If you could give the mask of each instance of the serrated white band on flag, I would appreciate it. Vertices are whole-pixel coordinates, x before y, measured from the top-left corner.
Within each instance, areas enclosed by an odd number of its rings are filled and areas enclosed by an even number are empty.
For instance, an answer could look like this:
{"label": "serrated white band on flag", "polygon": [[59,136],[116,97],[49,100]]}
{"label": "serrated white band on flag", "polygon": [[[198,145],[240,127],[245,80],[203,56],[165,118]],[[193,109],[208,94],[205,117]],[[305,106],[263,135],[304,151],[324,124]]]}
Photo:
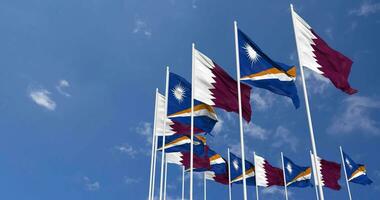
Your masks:
{"label": "serrated white band on flag", "polygon": [[158,92],[158,97],[156,113],[157,118],[156,119],[156,135],[159,136],[163,136],[164,126],[164,121],[166,118],[166,130],[165,128],[166,134],[167,136],[175,134],[175,133],[170,126],[173,125],[173,122],[165,116],[165,96],[159,93]]}
{"label": "serrated white band on flag", "polygon": [[175,152],[171,153],[166,153],[166,158],[168,163],[180,165],[182,165],[182,153],[178,152]]}
{"label": "serrated white band on flag", "polygon": [[312,45],[315,45],[313,39],[317,39],[317,38],[313,33],[309,24],[305,21],[294,11],[293,11],[295,31],[296,38],[298,46],[298,50],[300,57],[299,59],[301,64],[319,74],[323,74],[323,72],[319,69],[323,67],[317,62],[317,60]]}
{"label": "serrated white band on flag", "polygon": [[194,50],[194,73],[195,71],[194,84],[195,89],[194,92],[194,98],[204,103],[212,106],[215,105],[214,101],[213,101],[215,98],[210,90],[215,88],[212,84],[216,82],[214,78],[215,78],[215,76],[212,71],[213,68],[215,68],[213,61],[199,51],[195,49]]}
{"label": "serrated white band on flag", "polygon": [[254,155],[255,170],[256,174],[256,182],[257,186],[268,187],[268,181],[264,164],[265,164],[265,160],[264,158],[260,156]]}
{"label": "serrated white band on flag", "polygon": [[[313,168],[313,172],[314,174],[317,173],[319,174],[320,181],[319,181],[323,187],[324,186],[325,186],[322,173],[321,172],[322,167],[321,162],[321,158],[317,156],[317,165],[316,165],[318,169],[315,169],[314,161],[314,157],[312,153],[310,154],[311,156],[312,164]],[[316,177],[318,176],[315,176],[315,179],[317,179]],[[317,185],[318,185],[318,183],[314,183]]]}

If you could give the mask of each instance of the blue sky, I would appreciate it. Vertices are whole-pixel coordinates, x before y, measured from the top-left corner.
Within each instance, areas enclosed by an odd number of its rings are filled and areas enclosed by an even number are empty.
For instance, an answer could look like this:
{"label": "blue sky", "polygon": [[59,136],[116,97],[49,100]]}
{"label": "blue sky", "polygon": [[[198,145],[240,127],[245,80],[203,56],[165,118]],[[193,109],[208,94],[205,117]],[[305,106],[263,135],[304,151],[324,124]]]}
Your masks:
{"label": "blue sky", "polygon": [[[160,1],[148,0],[75,0],[55,1],[33,0],[0,0],[0,138],[0,198],[24,200],[63,199],[82,200],[115,199],[145,199],[148,191],[150,152],[149,138],[151,134],[155,88],[164,89],[165,66],[170,65],[172,71],[190,79],[191,53],[191,43],[195,42],[198,49],[224,67],[231,75],[235,76],[233,20],[237,20],[240,28],[274,59],[290,64],[298,64],[289,9],[289,1],[269,1],[165,0]],[[355,199],[374,199],[380,195],[380,159],[376,152],[380,141],[380,121],[379,68],[380,1],[322,1],[310,0],[306,1],[292,1],[299,14],[332,46],[350,57],[354,62],[350,79],[352,86],[360,91],[355,96],[348,96],[336,89],[327,81],[308,73],[307,80],[319,154],[322,158],[340,162],[339,145],[354,159],[367,165],[368,172],[375,184],[368,186],[350,185]],[[279,167],[281,151],[300,165],[308,165],[310,144],[303,100],[300,109],[295,110],[290,101],[285,98],[254,88],[252,94],[253,124],[246,125],[246,151],[248,159],[252,160],[254,150]],[[239,137],[236,114],[219,111],[220,121],[207,143],[225,157],[228,147],[238,154]],[[168,195],[172,199],[180,198],[180,170],[178,166],[169,166]],[[227,187],[209,181],[209,199],[227,199]],[[291,189],[291,199],[314,199],[314,189]],[[261,189],[262,199],[283,199],[281,188]],[[329,199],[347,199],[345,185],[341,178],[342,191],[336,192],[325,188],[325,196]],[[195,189],[197,200],[202,196],[201,181],[196,177]],[[233,186],[234,199],[241,199],[242,186]],[[254,199],[254,187],[249,187],[249,197]],[[301,99],[303,94],[298,86]]]}

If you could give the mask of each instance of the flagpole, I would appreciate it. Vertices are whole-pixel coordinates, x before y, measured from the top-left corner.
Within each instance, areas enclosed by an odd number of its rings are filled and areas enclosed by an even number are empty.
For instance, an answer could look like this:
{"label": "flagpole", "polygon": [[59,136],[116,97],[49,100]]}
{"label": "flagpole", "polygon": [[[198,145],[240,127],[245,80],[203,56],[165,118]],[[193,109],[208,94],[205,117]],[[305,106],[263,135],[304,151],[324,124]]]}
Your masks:
{"label": "flagpole", "polygon": [[152,138],[152,142],[151,159],[150,173],[149,186],[149,195],[148,199],[152,200],[152,190],[154,186],[153,179],[153,175],[154,177],[153,170],[155,149],[155,145],[156,127],[157,110],[158,92],[158,88],[156,88],[155,95],[155,100],[154,117],[153,127]]}
{"label": "flagpole", "polygon": [[240,68],[239,53],[238,40],[237,23],[238,22],[234,21],[235,44],[236,64],[237,76],[238,98],[239,112],[239,117],[240,137],[241,148],[242,164],[242,168],[243,188],[243,192],[244,200],[247,200],[247,192],[245,164],[245,158],[244,141],[243,124],[242,111],[241,92],[240,73]]}
{"label": "flagpole", "polygon": [[[306,85],[303,68],[303,65],[300,58],[299,45],[297,41],[297,34],[295,30],[294,15],[293,5],[291,4],[290,4],[292,20],[293,21],[293,25],[295,38],[297,49],[299,63],[300,67],[302,83],[303,87],[304,96],[306,108],[308,122],[312,147],[314,160],[314,164],[317,170],[319,170],[318,166],[316,165],[317,161],[317,151],[316,147],[314,134],[311,116],[311,112],[310,112],[308,96]],[[320,184],[320,180],[319,173],[316,173],[318,182],[319,195],[321,200],[324,200],[322,185]]]}
{"label": "flagpole", "polygon": [[166,128],[166,123],[168,100],[168,96],[169,78],[169,66],[167,66],[166,71],[166,77],[165,96],[165,108],[164,115],[165,119],[163,121],[163,133],[162,146],[161,165],[160,184],[160,191],[159,200],[162,200],[163,185],[164,171],[165,152],[165,146]]}
{"label": "flagpole", "polygon": [[[255,179],[256,185],[255,183],[256,193],[256,200],[259,200],[259,193],[258,188],[259,190],[257,182],[257,177],[256,168],[255,170]],[[257,166],[256,159],[256,155],[254,151],[254,165]]]}
{"label": "flagpole", "polygon": [[312,170],[314,182],[315,186],[314,185],[316,195],[316,199],[319,200],[318,189],[318,183],[316,175],[317,171],[316,171],[313,159],[312,153],[313,152],[309,151],[310,155],[310,157],[312,164]]}
{"label": "flagpole", "polygon": [[232,193],[231,188],[232,190],[231,185],[231,176],[230,161],[230,150],[228,147],[228,174],[229,180],[228,184],[229,188],[228,186],[229,190],[229,200],[232,200]]}
{"label": "flagpole", "polygon": [[284,181],[285,195],[285,199],[288,200],[287,186],[286,177],[284,162],[283,152],[281,152],[281,158],[282,162],[283,174]]}
{"label": "flagpole", "polygon": [[343,168],[344,170],[346,183],[349,197],[350,200],[352,200],[352,198],[350,188],[348,179],[346,169],[345,162],[344,160],[342,147],[340,145],[340,151],[342,162]]}
{"label": "flagpole", "polygon": [[[155,129],[154,135],[155,133],[154,142],[154,152],[153,169],[152,186],[151,200],[155,199],[154,198],[155,190],[155,184],[156,170],[157,154],[157,149],[158,141],[157,137],[156,128]],[[158,92],[157,95],[158,97]]]}
{"label": "flagpole", "polygon": [[191,91],[191,136],[190,155],[190,196],[190,200],[193,200],[193,148],[194,130],[194,88],[195,90],[194,83],[195,74],[194,61],[194,57],[195,45],[196,44],[192,43],[192,71],[191,86],[192,84]]}
{"label": "flagpole", "polygon": [[165,153],[165,170],[164,185],[164,190],[163,199],[166,200],[167,194],[166,196],[167,186],[167,168],[168,164],[167,161],[167,157]]}
{"label": "flagpole", "polygon": [[207,200],[207,184],[206,186],[207,182],[206,177],[206,172],[204,172],[204,181],[203,179],[204,183],[204,200]]}
{"label": "flagpole", "polygon": [[185,190],[184,186],[185,182],[185,168],[186,167],[182,166],[182,200],[184,200],[184,196]]}

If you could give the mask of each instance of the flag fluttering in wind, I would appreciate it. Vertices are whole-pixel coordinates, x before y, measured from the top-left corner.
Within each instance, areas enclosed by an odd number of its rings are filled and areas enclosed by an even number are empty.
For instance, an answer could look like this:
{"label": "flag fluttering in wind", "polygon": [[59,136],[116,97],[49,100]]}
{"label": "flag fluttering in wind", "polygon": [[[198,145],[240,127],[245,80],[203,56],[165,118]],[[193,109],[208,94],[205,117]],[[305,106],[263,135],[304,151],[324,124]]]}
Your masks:
{"label": "flag fluttering in wind", "polygon": [[222,184],[227,185],[228,183],[229,178],[228,175],[228,171],[226,161],[221,155],[210,149],[208,151],[209,160],[210,160],[211,169],[205,172],[206,178]]}
{"label": "flag fluttering in wind", "polygon": [[295,107],[298,108],[300,104],[295,83],[296,73],[296,66],[290,66],[274,61],[265,54],[249,37],[240,30],[238,30],[238,40],[239,50],[240,66],[241,80],[253,86],[266,89],[276,94],[286,96],[292,99],[292,101]]}
{"label": "flag fluttering in wind", "polygon": [[353,62],[347,57],[339,52],[331,48],[321,37],[316,34],[309,24],[305,21],[294,11],[292,11],[294,25],[297,45],[299,56],[300,64],[310,69],[315,72],[328,78],[335,86],[337,88],[343,91],[348,94],[353,94],[357,92],[357,90],[352,88],[349,83],[348,80],[351,68]]}
{"label": "flag fluttering in wind", "polygon": [[254,158],[257,185],[260,186],[265,187],[269,187],[275,185],[280,186],[284,186],[284,180],[283,173],[282,169],[273,166],[261,156],[255,155]]}
{"label": "flag fluttering in wind", "polygon": [[[319,173],[320,181],[318,182],[320,182],[322,186],[327,187],[334,190],[340,190],[341,187],[338,182],[341,176],[341,165],[338,163],[322,159],[319,157],[317,157],[317,163],[316,165],[318,169],[316,169],[316,173]],[[312,155],[311,153],[311,159],[314,166],[314,164],[313,153]]]}
{"label": "flag fluttering in wind", "polygon": [[[242,184],[243,182],[242,159],[230,152],[230,162],[231,182],[232,183]],[[246,174],[245,172],[246,181],[247,185],[254,185],[256,184],[255,177],[255,168],[253,164],[246,160],[245,163]]]}
{"label": "flag fluttering in wind", "polygon": [[288,187],[305,187],[312,186],[311,181],[311,167],[304,167],[296,165],[295,163],[288,158],[284,156],[284,166],[286,179],[286,183]]}
{"label": "flag fluttering in wind", "polygon": [[[170,152],[185,152],[190,151],[191,138],[189,136],[177,134],[173,134],[175,135],[165,136],[165,152],[169,153]],[[206,139],[202,136],[198,135],[194,137],[194,145],[202,144],[205,145],[205,143]],[[158,139],[158,143],[157,150],[161,152],[162,148],[163,136],[158,136],[157,139]]]}
{"label": "flag fluttering in wind", "polygon": [[[181,132],[185,131],[185,135],[190,133],[191,115],[191,84],[183,78],[176,74],[170,72],[169,79],[169,83],[168,106],[168,113],[167,111],[168,118],[174,122],[177,122],[181,125],[188,125],[186,126],[182,126]],[[206,104],[196,100],[194,102],[194,123],[195,133],[202,132],[210,133],[215,125],[217,121],[217,117],[215,112],[213,108]],[[180,129],[179,126],[175,128]]]}
{"label": "flag fluttering in wind", "polygon": [[364,165],[360,164],[358,164],[351,159],[347,154],[343,152],[343,157],[347,175],[347,178],[349,182],[355,183],[363,185],[368,185],[372,183],[372,182],[367,175],[366,169]]}
{"label": "flag fluttering in wind", "polygon": [[[199,51],[195,49],[194,52],[194,71],[195,69],[194,87],[196,88],[194,92],[194,98],[200,101],[209,105],[223,109],[229,112],[239,112],[238,101],[237,81],[232,78],[227,72],[212,60],[203,54]],[[249,122],[251,118],[251,114],[250,95],[251,88],[245,84],[241,84],[242,108],[242,113],[245,120]]]}
{"label": "flag fluttering in wind", "polygon": [[[208,156],[208,151],[209,147],[208,146],[203,144],[204,143],[200,143],[198,144],[194,144],[193,162],[193,168],[202,171],[206,171],[210,169],[210,164]],[[167,162],[170,163],[184,166],[186,170],[190,170],[190,156],[191,158],[190,152],[190,148],[187,149],[187,150],[179,152],[174,152],[166,153]]]}

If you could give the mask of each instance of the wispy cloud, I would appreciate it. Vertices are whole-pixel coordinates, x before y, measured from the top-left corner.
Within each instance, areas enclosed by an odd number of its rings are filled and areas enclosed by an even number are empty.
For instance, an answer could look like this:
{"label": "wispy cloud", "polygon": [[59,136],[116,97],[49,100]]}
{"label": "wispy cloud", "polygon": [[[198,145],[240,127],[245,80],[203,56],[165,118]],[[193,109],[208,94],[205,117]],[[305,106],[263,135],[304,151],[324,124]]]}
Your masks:
{"label": "wispy cloud", "polygon": [[[330,81],[322,75],[316,73],[308,69],[304,68],[304,72],[306,83],[308,87],[306,88],[310,89],[308,91],[312,92],[314,94],[325,94],[326,90],[328,87],[330,83]],[[300,82],[302,81],[300,77],[299,79],[296,79]],[[298,83],[301,84],[303,83]]]}
{"label": "wispy cloud", "polygon": [[125,154],[132,158],[136,158],[135,157],[138,152],[138,151],[133,148],[134,147],[128,144],[122,144],[124,145],[119,145],[114,147],[115,149],[121,153]]}
{"label": "wispy cloud", "polygon": [[353,14],[359,16],[367,16],[373,14],[374,14],[380,11],[380,3],[373,3],[369,1],[363,1],[359,7],[360,8],[350,10],[349,13],[349,14]]}
{"label": "wispy cloud", "polygon": [[286,146],[287,147],[291,147],[289,148],[293,151],[297,151],[296,150],[298,143],[299,142],[297,137],[292,134],[291,134],[290,130],[282,126],[278,126],[276,130],[273,139],[274,137],[274,143],[273,141],[272,146],[278,148]]}
{"label": "wispy cloud", "polygon": [[85,189],[89,191],[96,191],[100,189],[100,183],[97,181],[92,181],[89,177],[85,176],[84,178],[83,176],[83,180],[85,185]]}
{"label": "wispy cloud", "polygon": [[273,105],[275,101],[275,97],[274,94],[269,92],[270,91],[262,90],[255,90],[255,91],[251,93],[251,101],[253,105],[254,109],[261,111],[267,110],[269,108]]}
{"label": "wispy cloud", "polygon": [[197,0],[192,0],[192,8],[195,9],[198,7],[197,2]]}
{"label": "wispy cloud", "polygon": [[374,135],[379,135],[380,133],[379,122],[373,119],[371,115],[376,109],[377,113],[380,108],[380,101],[368,97],[360,96],[351,96],[342,101],[344,102],[343,111],[339,114],[334,117],[330,126],[327,131],[332,134],[345,134],[350,133],[354,131],[360,131],[360,133],[368,133]]}
{"label": "wispy cloud", "polygon": [[56,87],[57,91],[62,95],[68,97],[72,96],[71,95],[63,90],[65,90],[65,89],[70,87],[70,85],[68,81],[66,80],[60,80],[57,86]]}
{"label": "wispy cloud", "polygon": [[245,123],[243,129],[244,127],[244,133],[253,138],[263,140],[265,140],[269,137],[267,136],[271,133],[269,131],[256,124],[252,123],[246,124],[248,123]]}
{"label": "wispy cloud", "polygon": [[138,126],[135,128],[135,132],[145,137],[149,143],[150,145],[152,141],[152,133],[153,135],[152,130],[153,132],[152,124],[148,122],[140,122]]}
{"label": "wispy cloud", "polygon": [[47,109],[51,111],[53,111],[56,109],[56,105],[55,101],[52,100],[50,96],[51,93],[47,90],[42,88],[40,89],[31,89],[29,92],[29,97],[38,105]]}
{"label": "wispy cloud", "polygon": [[128,184],[136,184],[141,182],[141,178],[135,178],[129,177],[125,177],[124,180],[125,183]]}
{"label": "wispy cloud", "polygon": [[[261,191],[262,194],[267,195],[281,195],[281,196],[285,195],[285,190],[281,188],[275,187],[268,187],[270,188],[265,188],[262,190]],[[288,196],[291,196],[292,194],[292,193],[288,191]]]}
{"label": "wispy cloud", "polygon": [[152,36],[152,33],[146,22],[141,19],[136,19],[135,22],[134,28],[132,32],[135,34],[142,34],[147,37],[148,37],[148,38]]}

